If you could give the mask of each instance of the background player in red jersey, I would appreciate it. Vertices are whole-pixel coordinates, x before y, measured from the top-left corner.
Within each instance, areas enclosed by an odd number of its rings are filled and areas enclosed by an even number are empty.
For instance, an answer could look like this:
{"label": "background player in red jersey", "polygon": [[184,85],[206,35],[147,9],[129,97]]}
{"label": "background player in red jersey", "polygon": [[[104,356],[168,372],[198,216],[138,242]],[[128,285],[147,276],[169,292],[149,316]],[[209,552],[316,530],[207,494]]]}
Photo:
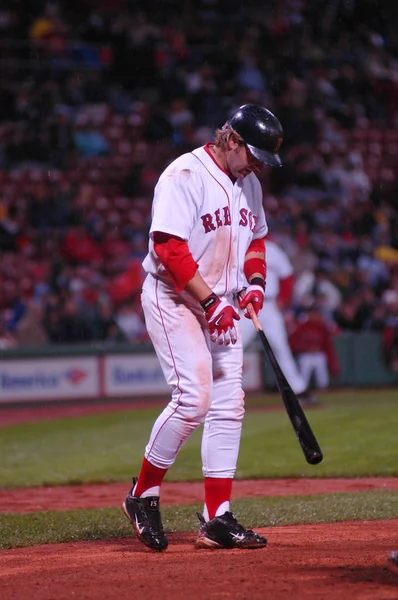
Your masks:
{"label": "background player in red jersey", "polygon": [[305,317],[297,322],[290,334],[289,339],[291,348],[297,359],[298,366],[306,387],[310,386],[312,377],[314,378],[315,386],[319,389],[324,389],[328,387],[330,382],[330,374],[334,377],[338,377],[340,369],[337,354],[334,347],[333,338],[333,333],[330,328],[326,323],[322,314],[315,303],[308,309]]}

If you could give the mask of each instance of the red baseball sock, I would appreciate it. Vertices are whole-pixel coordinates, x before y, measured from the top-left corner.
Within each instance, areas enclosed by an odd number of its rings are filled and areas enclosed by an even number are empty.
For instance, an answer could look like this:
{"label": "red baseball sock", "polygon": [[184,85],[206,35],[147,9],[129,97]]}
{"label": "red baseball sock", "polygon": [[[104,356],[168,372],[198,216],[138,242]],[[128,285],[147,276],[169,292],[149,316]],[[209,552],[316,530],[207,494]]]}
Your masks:
{"label": "red baseball sock", "polygon": [[205,502],[209,515],[210,520],[214,518],[219,507],[225,502],[230,502],[232,487],[232,478],[213,478],[205,477]]}
{"label": "red baseball sock", "polygon": [[153,465],[144,457],[142,464],[136,487],[134,491],[134,495],[139,498],[144,492],[150,488],[155,487],[160,487],[164,477],[167,472],[167,469],[162,469],[157,467]]}

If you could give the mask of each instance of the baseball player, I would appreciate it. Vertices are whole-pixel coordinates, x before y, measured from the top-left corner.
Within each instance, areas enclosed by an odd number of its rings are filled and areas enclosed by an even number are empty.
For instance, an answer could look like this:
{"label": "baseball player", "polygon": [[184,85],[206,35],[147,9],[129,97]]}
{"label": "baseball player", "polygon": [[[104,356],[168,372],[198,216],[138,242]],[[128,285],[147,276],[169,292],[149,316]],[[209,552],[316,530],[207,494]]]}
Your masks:
{"label": "baseball player", "polygon": [[334,346],[333,338],[333,334],[315,301],[313,305],[308,307],[306,317],[296,323],[294,328],[291,332],[289,338],[291,347],[293,352],[297,357],[298,367],[305,384],[309,385],[313,375],[317,389],[325,389],[329,386],[330,380],[329,372],[334,377],[338,377],[340,372],[338,356]]}
{"label": "baseball player", "polygon": [[[264,308],[259,315],[259,321],[285,376],[301,403],[310,404],[316,404],[317,400],[309,393],[306,383],[300,373],[290,347],[283,314],[283,310],[290,305],[293,291],[294,278],[292,265],[287,255],[277,243],[267,238],[265,245],[266,251],[266,284],[264,302]],[[256,332],[250,319],[242,319],[240,325],[243,348],[251,344],[256,336]]]}
{"label": "baseball player", "polygon": [[282,165],[278,151],[283,139],[283,131],[279,120],[266,108],[250,104],[239,108],[215,135],[215,141],[181,156],[172,162],[161,175],[155,187],[148,253],[142,265],[147,274],[143,287],[142,304],[147,327],[165,377],[172,390],[170,401],[154,423],[144,455],[141,470],[123,504],[123,510],[140,541],[153,550],[165,550],[168,544],[159,509],[160,490],[163,478],[176,459],[178,452],[196,429],[203,424],[201,455],[204,480],[204,510],[200,520],[197,548],[262,548],[268,543],[265,538],[241,525],[230,510],[232,483],[236,468],[244,413],[244,393],[242,389],[243,350],[236,324],[240,317],[237,309],[245,310],[250,302],[257,314],[263,306],[265,273],[264,238],[268,230],[262,203],[261,185],[255,174],[267,166],[278,167]]}

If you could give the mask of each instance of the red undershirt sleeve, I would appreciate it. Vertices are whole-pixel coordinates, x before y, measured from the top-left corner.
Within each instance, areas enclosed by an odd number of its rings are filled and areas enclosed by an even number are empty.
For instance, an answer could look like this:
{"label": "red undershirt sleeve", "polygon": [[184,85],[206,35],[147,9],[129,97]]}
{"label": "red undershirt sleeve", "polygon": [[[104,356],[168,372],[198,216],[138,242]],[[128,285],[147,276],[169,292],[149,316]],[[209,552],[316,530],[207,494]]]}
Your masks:
{"label": "red undershirt sleeve", "polygon": [[[266,275],[266,263],[265,258],[255,257],[245,259],[244,268],[244,273],[247,280],[249,284],[254,273],[261,273],[265,283]],[[264,237],[260,239],[256,239],[251,242],[246,252],[246,256],[252,252],[263,253],[265,254],[265,244]]]}
{"label": "red undershirt sleeve", "polygon": [[177,292],[181,292],[186,286],[189,281],[193,278],[198,268],[198,264],[194,260],[188,246],[187,242],[179,238],[160,232],[154,232],[153,236],[154,246],[154,250],[173,281],[176,288]]}

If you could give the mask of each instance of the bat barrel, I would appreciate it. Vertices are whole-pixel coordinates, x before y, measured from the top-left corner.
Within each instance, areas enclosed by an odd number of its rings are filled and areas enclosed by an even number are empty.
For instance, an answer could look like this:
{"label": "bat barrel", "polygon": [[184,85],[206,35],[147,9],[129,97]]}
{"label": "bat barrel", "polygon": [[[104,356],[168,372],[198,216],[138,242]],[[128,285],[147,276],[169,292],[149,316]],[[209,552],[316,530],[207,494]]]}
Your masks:
{"label": "bat barrel", "polygon": [[247,307],[254,325],[258,333],[274,373],[277,385],[288,415],[306,460],[308,464],[315,465],[319,463],[323,460],[323,454],[314,435],[296,395],[287,380],[282,371],[265,334],[254,310],[250,303]]}
{"label": "bat barrel", "polygon": [[319,464],[323,459],[323,454],[320,452],[316,452],[316,451],[306,457],[308,463],[314,465]]}

